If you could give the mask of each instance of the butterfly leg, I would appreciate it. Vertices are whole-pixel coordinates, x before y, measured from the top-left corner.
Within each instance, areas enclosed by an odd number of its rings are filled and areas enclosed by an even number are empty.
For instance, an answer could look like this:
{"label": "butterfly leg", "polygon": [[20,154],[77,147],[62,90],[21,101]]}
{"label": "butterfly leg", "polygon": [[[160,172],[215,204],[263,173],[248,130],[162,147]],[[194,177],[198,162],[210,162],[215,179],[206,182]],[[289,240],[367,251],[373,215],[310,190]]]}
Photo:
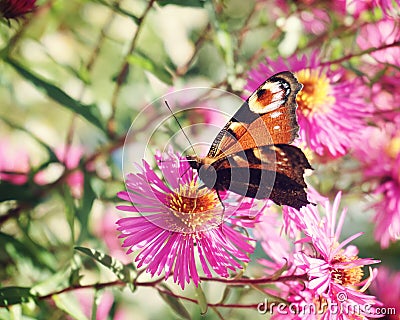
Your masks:
{"label": "butterfly leg", "polygon": [[221,204],[223,209],[221,215],[221,223],[222,223],[224,218],[225,212],[225,206],[221,198],[218,190],[216,190],[217,196]]}

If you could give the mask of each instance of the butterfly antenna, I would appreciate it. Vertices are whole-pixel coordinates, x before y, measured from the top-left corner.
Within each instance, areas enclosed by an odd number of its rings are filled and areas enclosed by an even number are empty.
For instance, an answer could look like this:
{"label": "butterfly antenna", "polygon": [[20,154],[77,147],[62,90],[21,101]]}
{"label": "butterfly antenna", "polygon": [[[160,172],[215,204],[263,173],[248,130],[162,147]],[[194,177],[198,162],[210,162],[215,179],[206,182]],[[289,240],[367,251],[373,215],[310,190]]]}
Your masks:
{"label": "butterfly antenna", "polygon": [[177,123],[181,130],[183,134],[189,143],[191,148],[196,156],[197,156],[197,154],[190,140],[186,134],[177,118],[170,107],[167,101],[166,100],[164,101],[167,107]]}

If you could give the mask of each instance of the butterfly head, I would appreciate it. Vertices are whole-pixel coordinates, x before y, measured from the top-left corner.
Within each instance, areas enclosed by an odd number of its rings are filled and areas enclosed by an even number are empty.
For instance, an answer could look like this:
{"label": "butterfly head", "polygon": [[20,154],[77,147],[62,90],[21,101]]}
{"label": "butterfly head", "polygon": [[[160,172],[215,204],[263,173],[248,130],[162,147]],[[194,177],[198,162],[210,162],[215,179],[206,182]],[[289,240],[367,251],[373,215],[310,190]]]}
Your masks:
{"label": "butterfly head", "polygon": [[199,176],[199,177],[206,186],[211,189],[216,187],[217,175],[215,168],[212,165],[207,163],[207,158],[200,158],[196,156],[187,156],[186,159],[188,160],[190,167],[194,169],[198,172]]}
{"label": "butterfly head", "polygon": [[199,157],[197,156],[186,156],[186,160],[187,160],[191,168],[196,170],[198,171],[202,167],[203,163]]}

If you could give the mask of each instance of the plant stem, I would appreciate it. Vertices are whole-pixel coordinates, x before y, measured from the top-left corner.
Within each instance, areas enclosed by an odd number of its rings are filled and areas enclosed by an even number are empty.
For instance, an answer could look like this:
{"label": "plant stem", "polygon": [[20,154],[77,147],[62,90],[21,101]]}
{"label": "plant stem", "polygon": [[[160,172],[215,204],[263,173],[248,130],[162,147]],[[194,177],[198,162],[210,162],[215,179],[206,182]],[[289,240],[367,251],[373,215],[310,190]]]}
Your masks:
{"label": "plant stem", "polygon": [[116,79],[116,83],[112,97],[111,104],[111,114],[107,122],[107,127],[108,133],[110,137],[114,137],[116,132],[115,115],[116,117],[117,102],[120,91],[125,80],[128,74],[129,66],[128,57],[132,54],[135,49],[139,35],[143,25],[143,23],[148,13],[154,4],[155,0],[150,0],[145,10],[142,15],[138,20],[137,28],[135,33],[132,39],[128,52],[125,56],[123,64],[118,75]]}

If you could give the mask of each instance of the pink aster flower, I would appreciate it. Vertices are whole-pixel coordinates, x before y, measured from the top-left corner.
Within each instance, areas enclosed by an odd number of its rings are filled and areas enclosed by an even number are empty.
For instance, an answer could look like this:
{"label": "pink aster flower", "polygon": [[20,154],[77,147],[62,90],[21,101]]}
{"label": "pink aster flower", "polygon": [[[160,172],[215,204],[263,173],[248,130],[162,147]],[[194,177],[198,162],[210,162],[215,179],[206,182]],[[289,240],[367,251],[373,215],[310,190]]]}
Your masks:
{"label": "pink aster flower", "polygon": [[170,275],[182,288],[192,280],[196,286],[200,280],[196,262],[200,262],[201,268],[207,277],[211,277],[215,274],[224,277],[229,277],[229,270],[234,270],[242,268],[241,262],[249,262],[249,254],[253,252],[254,246],[248,242],[254,240],[239,232],[236,227],[244,228],[253,227],[258,220],[259,214],[252,207],[254,201],[233,202],[231,197],[226,201],[228,194],[220,194],[225,206],[224,211],[215,191],[204,188],[199,189],[197,174],[190,167],[186,159],[171,152],[164,155],[158,154],[154,157],[165,180],[161,179],[144,159],[142,166],[138,166],[140,172],[135,174],[129,174],[126,178],[127,191],[117,194],[120,198],[133,204],[117,206],[120,210],[136,214],[143,214],[138,216],[128,216],[117,221],[118,229],[121,233],[120,237],[124,238],[123,247],[129,248],[127,253],[138,252],[135,260],[138,264],[138,268],[146,265],[146,271],[153,275],[159,275],[164,271],[166,280]]}
{"label": "pink aster flower", "polygon": [[389,123],[380,127],[369,127],[362,132],[362,143],[356,143],[354,153],[355,157],[360,161],[363,172],[364,180],[370,183],[373,194],[378,198],[373,207],[376,213],[374,218],[375,226],[375,237],[380,243],[383,248],[388,247],[391,241],[397,241],[400,236],[400,124]]}
{"label": "pink aster flower", "polygon": [[[265,267],[264,272],[267,277],[271,277],[278,273],[281,276],[293,276],[298,275],[300,280],[305,273],[294,265],[294,253],[302,249],[300,243],[294,243],[293,239],[286,236],[283,232],[281,215],[275,211],[269,210],[267,214],[263,215],[261,221],[255,226],[254,233],[256,238],[260,243],[263,250],[268,257],[268,259],[263,258],[258,260],[261,265]],[[276,282],[275,287],[270,287],[264,289],[265,293],[271,296],[278,297],[294,303],[300,300],[298,296],[304,294],[304,284],[298,281],[288,281],[284,283],[280,282]]]}
{"label": "pink aster flower", "polygon": [[364,12],[369,10],[373,10],[375,8],[376,4],[375,0],[365,0],[359,1],[361,0],[349,0],[347,4],[347,10],[353,17],[357,19]]}
{"label": "pink aster flower", "polygon": [[[296,209],[289,206],[283,206],[282,210],[283,222],[284,229],[286,234],[295,240],[296,234],[305,227],[303,220],[299,214],[299,210]],[[317,193],[319,192],[311,186],[307,186],[307,197],[311,204],[308,205],[312,206],[318,203],[324,203],[329,199]]]}
{"label": "pink aster flower", "polygon": [[[326,198],[322,197],[315,191],[311,197],[315,203],[323,204],[324,214],[320,214],[318,207],[311,204],[296,211],[298,218],[296,222],[297,232],[294,238],[290,235],[288,237],[282,234],[282,225],[277,215],[268,213],[268,219],[262,220],[255,228],[255,233],[269,259],[263,259],[259,262],[266,267],[265,271],[267,275],[271,276],[277,273],[281,276],[291,276],[291,280],[283,283],[277,282],[275,288],[266,288],[266,293],[280,298],[286,301],[290,306],[283,310],[271,310],[272,319],[307,319],[312,320],[327,319],[367,319],[364,317],[375,317],[374,308],[380,304],[375,297],[364,293],[369,284],[373,279],[373,275],[363,281],[363,266],[377,263],[377,260],[357,258],[358,252],[356,246],[347,246],[351,241],[362,234],[358,233],[340,243],[339,239],[346,213],[346,209],[337,217],[341,194],[338,194],[332,206]],[[300,238],[300,231],[306,237]],[[294,239],[298,240],[293,243]]]}
{"label": "pink aster flower", "polygon": [[3,17],[7,19],[16,19],[23,16],[28,13],[34,10],[36,6],[36,4],[35,6],[36,0],[0,0],[0,11]]}
{"label": "pink aster flower", "polygon": [[397,89],[400,82],[400,71],[396,69],[392,68],[388,68],[386,74],[380,77],[379,81],[375,82],[371,88],[371,101],[375,109],[374,112],[374,116],[372,120],[376,123],[380,120],[382,120],[385,122],[394,122],[400,124],[400,114],[398,105],[398,101],[400,101],[400,91]]}
{"label": "pink aster flower", "polygon": [[[362,27],[356,41],[359,47],[364,50],[381,47],[387,45],[400,41],[400,28],[398,24],[395,20],[384,19],[377,22],[368,24]],[[373,51],[370,55],[379,63],[386,63],[399,66],[400,64],[400,48],[398,45],[377,51]]]}
{"label": "pink aster flower", "polygon": [[309,58],[304,55],[300,58],[293,56],[285,60],[281,58],[275,61],[266,57],[266,63],[261,63],[257,69],[250,71],[246,89],[252,92],[267,78],[278,72],[289,70],[295,73],[299,81],[304,86],[297,96],[298,107],[297,112],[300,129],[299,133],[302,141],[312,150],[321,156],[339,157],[347,153],[352,141],[361,129],[365,127],[364,118],[369,115],[370,109],[364,101],[365,89],[357,80],[347,80],[345,70],[341,68],[333,71],[327,66],[322,66],[318,56],[318,52],[314,51]]}
{"label": "pink aster flower", "polygon": [[396,272],[389,269],[385,267],[378,267],[378,273],[375,280],[371,285],[370,290],[383,304],[386,309],[386,313],[387,319],[392,320],[398,320],[400,313],[400,272]]}
{"label": "pink aster flower", "polygon": [[0,181],[7,181],[12,184],[19,185],[25,184],[28,179],[28,173],[30,169],[29,160],[28,154],[22,149],[17,149],[6,140],[0,140]]}
{"label": "pink aster flower", "polygon": [[301,11],[299,14],[301,22],[302,21],[304,28],[308,33],[317,34],[321,34],[326,31],[327,27],[331,22],[329,15],[326,10],[315,8],[310,7],[308,11]]}
{"label": "pink aster flower", "polygon": [[377,6],[381,8],[386,17],[393,18],[398,18],[400,14],[400,1],[398,0],[374,0]]}
{"label": "pink aster flower", "polygon": [[[304,225],[303,232],[305,236],[300,242],[311,244],[313,249],[313,253],[305,252],[297,252],[295,255],[295,265],[306,273],[308,277],[307,290],[309,290],[326,301],[327,305],[336,305],[343,318],[340,318],[336,312],[335,319],[353,319],[352,315],[345,314],[350,306],[379,305],[379,303],[375,297],[364,293],[369,284],[373,279],[372,274],[369,279],[363,280],[363,266],[379,263],[381,261],[368,258],[358,258],[358,249],[354,246],[347,246],[350,242],[362,235],[362,232],[357,233],[343,241],[339,242],[340,235],[346,214],[346,209],[339,214],[339,206],[341,198],[340,192],[336,197],[332,205],[327,201],[324,206],[324,214],[322,217],[317,208],[312,206],[303,207],[299,213]],[[360,316],[369,317],[374,317],[373,309],[367,310],[360,308],[356,310]],[[332,319],[333,314],[329,307],[326,312],[326,319]]]}
{"label": "pink aster flower", "polygon": [[[293,15],[298,17],[302,23],[306,32],[314,34],[320,34],[326,31],[329,26],[332,22],[330,14],[335,13],[341,16],[346,14],[346,0],[324,1],[304,0],[296,2],[297,7]],[[287,16],[292,13],[293,8],[288,1],[280,0],[275,0],[276,7],[280,9],[280,12],[276,12],[274,16],[275,19],[280,18],[283,16]],[[268,6],[269,10],[277,11],[277,10]]]}
{"label": "pink aster flower", "polygon": [[349,0],[347,6],[349,11],[352,13],[353,17],[358,18],[360,14],[366,11],[372,11],[376,8],[380,8],[385,16],[385,17],[390,18],[394,18],[399,16],[400,8],[400,1],[398,0]]}

